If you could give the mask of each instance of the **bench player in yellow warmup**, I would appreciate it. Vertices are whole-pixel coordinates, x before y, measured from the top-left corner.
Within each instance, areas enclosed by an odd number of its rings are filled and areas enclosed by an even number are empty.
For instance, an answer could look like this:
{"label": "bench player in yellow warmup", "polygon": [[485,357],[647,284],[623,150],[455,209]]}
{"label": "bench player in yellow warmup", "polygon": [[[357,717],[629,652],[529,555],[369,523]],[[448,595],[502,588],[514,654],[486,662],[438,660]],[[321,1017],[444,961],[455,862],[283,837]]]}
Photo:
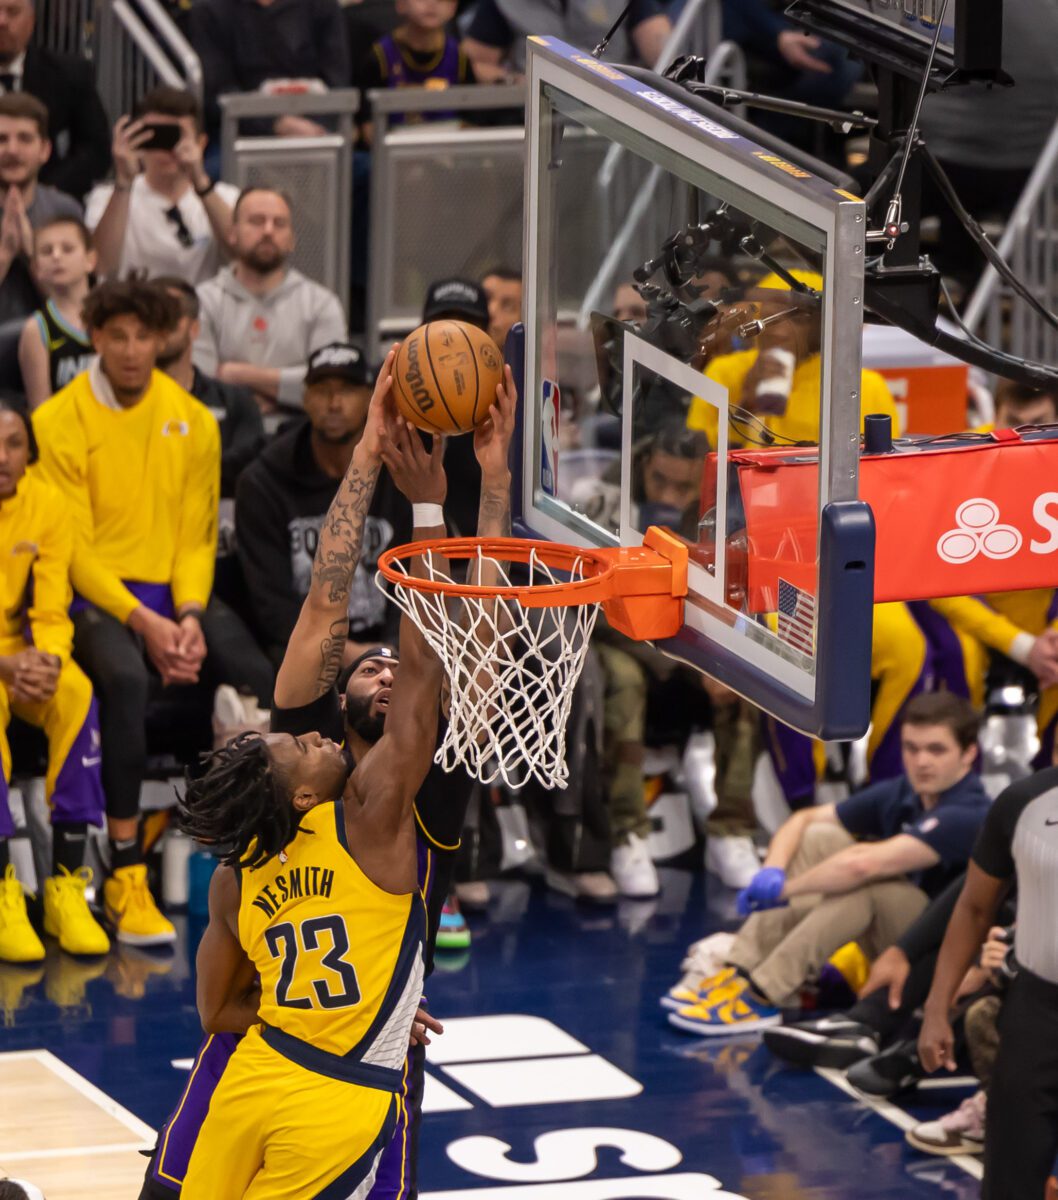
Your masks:
{"label": "bench player in yellow warmup", "polygon": [[185,825],[191,835],[226,851],[210,887],[210,919],[198,955],[198,1004],[207,1032],[248,1028],[223,1073],[193,1151],[181,1194],[185,1200],[287,1200],[366,1196],[399,1114],[401,1081],[413,1019],[422,994],[425,910],[417,882],[417,846],[413,801],[428,771],[436,744],[442,667],[406,616],[400,632],[401,669],[393,685],[383,736],[358,763],[347,784],[348,766],[337,744],[318,735],[244,735],[213,755],[208,770],[187,789]]}

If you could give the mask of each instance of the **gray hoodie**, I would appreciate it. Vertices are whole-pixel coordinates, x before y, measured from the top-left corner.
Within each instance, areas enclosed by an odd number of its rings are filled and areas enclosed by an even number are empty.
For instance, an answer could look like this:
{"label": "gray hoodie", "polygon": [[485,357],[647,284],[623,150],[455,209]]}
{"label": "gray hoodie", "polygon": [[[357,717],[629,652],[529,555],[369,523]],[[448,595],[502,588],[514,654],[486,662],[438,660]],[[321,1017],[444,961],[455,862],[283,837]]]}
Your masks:
{"label": "gray hoodie", "polygon": [[238,281],[229,265],[197,289],[201,305],[201,332],[193,351],[194,364],[205,374],[216,375],[218,364],[229,361],[247,362],[257,366],[280,368],[279,402],[289,406],[300,406],[307,359],[313,351],[332,342],[346,340],[348,334],[346,316],[337,295],[291,267],[278,288],[264,296],[255,296]]}

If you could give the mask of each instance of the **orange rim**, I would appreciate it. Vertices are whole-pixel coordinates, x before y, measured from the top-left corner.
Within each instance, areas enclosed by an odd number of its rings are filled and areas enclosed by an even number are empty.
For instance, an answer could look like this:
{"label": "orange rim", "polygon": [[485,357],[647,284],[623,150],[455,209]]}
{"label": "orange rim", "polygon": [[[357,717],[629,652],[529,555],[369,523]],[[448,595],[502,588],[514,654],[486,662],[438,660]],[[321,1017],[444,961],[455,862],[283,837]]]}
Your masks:
{"label": "orange rim", "polygon": [[[535,606],[569,606],[601,602],[614,596],[615,553],[606,549],[589,549],[542,540],[511,538],[457,538],[425,540],[406,544],[386,550],[378,559],[378,570],[389,582],[423,592],[476,599],[511,598],[521,601],[531,599]],[[479,553],[501,561],[528,562],[534,557],[545,566],[562,571],[580,570],[586,574],[585,578],[554,584],[495,586],[462,584],[412,576],[396,568],[395,562],[422,556],[432,552],[450,558],[464,560],[477,558]]]}

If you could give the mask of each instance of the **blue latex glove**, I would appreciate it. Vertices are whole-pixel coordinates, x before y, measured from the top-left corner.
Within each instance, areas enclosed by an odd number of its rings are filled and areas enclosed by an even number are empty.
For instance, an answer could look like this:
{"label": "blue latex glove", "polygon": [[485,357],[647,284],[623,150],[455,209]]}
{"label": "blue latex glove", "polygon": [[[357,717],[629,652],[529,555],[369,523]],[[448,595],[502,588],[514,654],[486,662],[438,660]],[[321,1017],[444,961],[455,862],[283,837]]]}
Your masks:
{"label": "blue latex glove", "polygon": [[786,882],[786,873],[782,868],[766,867],[758,871],[748,886],[740,892],[737,898],[737,908],[739,915],[745,917],[755,912],[780,906],[785,903],[780,897]]}

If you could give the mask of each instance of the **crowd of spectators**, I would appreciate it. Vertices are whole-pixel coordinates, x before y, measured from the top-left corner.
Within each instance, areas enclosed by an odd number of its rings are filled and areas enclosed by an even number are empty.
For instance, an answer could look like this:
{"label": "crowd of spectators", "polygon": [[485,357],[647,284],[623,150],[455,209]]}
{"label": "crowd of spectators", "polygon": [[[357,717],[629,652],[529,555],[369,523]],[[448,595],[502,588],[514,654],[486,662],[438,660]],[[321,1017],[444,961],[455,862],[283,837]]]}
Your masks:
{"label": "crowd of spectators", "polygon": [[[232,687],[264,709],[308,585],[319,529],[362,434],[375,371],[350,326],[350,296],[340,296],[294,267],[299,216],[311,200],[263,183],[241,190],[218,177],[219,98],[228,93],[509,83],[522,78],[526,33],[555,34],[590,49],[624,9],[623,0],[393,0],[196,0],[175,10],[203,64],[205,106],[175,87],[154,87],[109,129],[88,63],[36,45],[32,0],[1,0],[0,26],[0,323],[16,328],[20,394],[0,395],[0,551],[15,564],[0,580],[0,889],[0,961],[33,961],[44,955],[7,850],[15,830],[7,789],[33,756],[8,730],[13,721],[42,729],[52,836],[51,873],[43,883],[44,932],[73,954],[106,954],[112,937],[136,945],[166,944],[176,937],[149,884],[140,798],[151,755],[151,708],[173,699],[209,714],[218,687]],[[1047,768],[991,803],[979,776],[978,737],[987,666],[1038,699],[1042,763],[1049,763],[1058,711],[1058,643],[1051,591],[877,608],[868,785],[836,803],[818,803],[820,748],[761,717],[739,697],[602,625],[592,647],[601,703],[601,777],[572,798],[528,798],[551,886],[595,904],[657,895],[645,766],[661,711],[682,713],[668,740],[712,732],[715,806],[700,813],[708,869],[746,918],[736,935],[692,946],[683,977],[661,1000],[674,1027],[703,1036],[763,1031],[770,1050],[793,1066],[840,1066],[862,1090],[888,1095],[968,1052],[982,1090],[951,1116],[911,1131],[912,1144],[934,1153],[985,1152],[988,1199],[1037,1197],[1053,1164],[1058,995],[1053,919],[1058,862],[1047,839],[1058,781]],[[1056,71],[1036,14],[1008,0],[1010,52],[1024,69],[1006,121],[979,121],[956,93],[926,103],[926,131],[978,217],[1008,213],[1055,118]],[[782,439],[818,437],[819,317],[743,350],[717,342],[697,365]],[[842,105],[862,71],[840,48],[799,32],[769,0],[724,0],[724,31],[747,52],[752,85],[813,104]],[[702,469],[715,438],[715,408],[688,399],[642,431],[632,466],[633,520],[697,536]],[[374,496],[350,600],[345,662],[394,637],[396,614],[373,582],[379,554],[411,537],[409,515],[384,474]],[[423,320],[454,317],[485,328],[501,348],[524,310],[520,269],[497,261],[477,279],[438,279],[423,296]],[[458,905],[484,907],[501,858],[496,795],[477,804],[446,920],[463,937]],[[664,47],[682,4],[638,0],[614,43],[613,58],[652,63]],[[447,443],[451,532],[474,533],[479,470],[466,438]],[[1058,396],[1000,382],[995,427],[1058,421]],[[753,802],[753,770],[767,752],[790,812],[764,850]],[[620,512],[620,474],[599,476],[576,502],[596,523],[613,528]],[[784,1023],[784,1013],[831,986],[860,994],[837,1015]],[[760,114],[761,126],[820,154],[841,156],[841,146],[778,114]],[[325,125],[292,112],[246,126],[246,132],[293,138],[327,134]],[[634,328],[648,320],[641,293],[628,282],[617,287],[610,312]],[[105,827],[107,873],[90,908],[89,827]],[[898,413],[881,376],[863,372],[862,412]],[[761,316],[788,304],[788,281],[772,276],[753,281]],[[955,278],[966,274],[966,246],[942,226],[941,263]],[[944,665],[938,624],[961,639],[960,685]],[[716,295],[738,283],[722,262],[698,280]],[[359,146],[372,145],[372,113],[365,100],[357,117]],[[592,436],[600,446],[614,429],[599,417]]]}

